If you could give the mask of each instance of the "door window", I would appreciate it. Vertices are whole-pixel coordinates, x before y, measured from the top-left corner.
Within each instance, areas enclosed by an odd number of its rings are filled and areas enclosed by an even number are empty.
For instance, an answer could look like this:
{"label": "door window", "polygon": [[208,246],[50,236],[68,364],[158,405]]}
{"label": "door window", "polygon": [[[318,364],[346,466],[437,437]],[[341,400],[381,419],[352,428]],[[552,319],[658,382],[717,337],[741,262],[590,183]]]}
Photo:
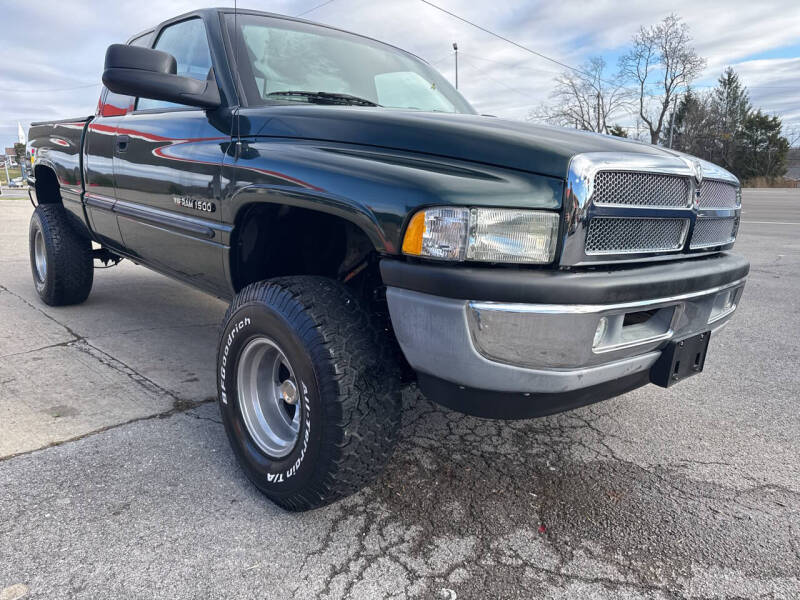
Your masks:
{"label": "door window", "polygon": [[[212,66],[208,42],[204,22],[198,18],[193,18],[167,27],[161,33],[155,45],[155,49],[169,53],[176,59],[178,75],[202,80],[206,79]],[[137,110],[155,109],[181,107],[182,105],[169,102],[144,98],[139,98],[137,105]]]}

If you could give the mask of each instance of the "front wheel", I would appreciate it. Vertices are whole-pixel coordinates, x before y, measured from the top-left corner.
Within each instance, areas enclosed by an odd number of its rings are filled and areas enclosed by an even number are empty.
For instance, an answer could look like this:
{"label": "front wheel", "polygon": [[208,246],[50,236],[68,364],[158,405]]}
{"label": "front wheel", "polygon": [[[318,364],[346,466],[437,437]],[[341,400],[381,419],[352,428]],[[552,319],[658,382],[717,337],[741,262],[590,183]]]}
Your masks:
{"label": "front wheel", "polygon": [[399,375],[385,331],[375,324],[367,311],[345,286],[326,278],[305,276],[281,278],[249,285],[238,294],[225,315],[218,351],[218,389],[221,414],[233,450],[247,477],[274,502],[289,510],[306,510],[322,506],[359,490],[379,475],[392,453],[399,427],[401,407]]}

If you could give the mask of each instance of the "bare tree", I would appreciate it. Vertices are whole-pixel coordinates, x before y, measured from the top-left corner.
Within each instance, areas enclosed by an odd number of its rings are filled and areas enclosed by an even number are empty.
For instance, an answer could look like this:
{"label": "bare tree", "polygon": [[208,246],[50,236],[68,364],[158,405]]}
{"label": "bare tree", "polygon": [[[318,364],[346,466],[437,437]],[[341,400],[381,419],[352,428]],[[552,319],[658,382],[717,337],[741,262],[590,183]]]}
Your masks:
{"label": "bare tree", "polygon": [[635,86],[638,99],[639,116],[649,129],[651,143],[656,144],[660,137],[668,111],[679,89],[691,83],[700,73],[705,65],[705,60],[698,55],[690,44],[691,40],[688,27],[677,15],[673,14],[651,27],[642,27],[633,38],[631,50],[620,58],[620,75]]}
{"label": "bare tree", "polygon": [[567,70],[557,77],[556,86],[551,96],[553,103],[544,105],[531,112],[529,119],[542,120],[551,124],[602,133],[608,133],[614,118],[628,108],[630,103],[630,93],[617,78],[610,79],[605,76],[606,62],[600,57],[593,57],[579,70]]}
{"label": "bare tree", "polygon": [[663,132],[663,140],[672,139],[672,147],[683,152],[719,163],[715,158],[719,153],[718,147],[721,135],[721,115],[715,108],[714,100],[716,91],[707,93],[696,93],[689,88],[681,97]]}
{"label": "bare tree", "polygon": [[784,128],[784,134],[788,141],[791,148],[794,148],[800,146],[800,125],[795,125]]}

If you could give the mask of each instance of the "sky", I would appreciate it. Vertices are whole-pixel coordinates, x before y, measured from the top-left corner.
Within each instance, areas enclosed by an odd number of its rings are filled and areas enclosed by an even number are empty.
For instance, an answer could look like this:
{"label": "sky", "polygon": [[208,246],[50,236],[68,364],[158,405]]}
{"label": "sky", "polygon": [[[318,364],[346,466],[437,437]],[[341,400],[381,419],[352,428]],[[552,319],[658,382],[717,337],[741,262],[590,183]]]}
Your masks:
{"label": "sky", "polygon": [[[653,25],[674,11],[689,25],[696,51],[707,60],[707,67],[695,84],[700,90],[713,85],[724,68],[732,65],[748,88],[753,105],[783,118],[784,124],[800,131],[800,0],[685,0],[657,1],[561,0],[557,3],[534,0],[430,0],[436,4],[501,35],[568,65],[578,66],[592,56],[604,56],[613,73],[617,60],[641,25]],[[0,148],[16,142],[18,121],[26,130],[31,121],[92,115],[96,106],[105,49],[110,44],[126,41],[131,35],[181,13],[208,5],[199,0],[41,0],[4,3],[0,35],[3,51],[0,63]],[[239,7],[293,15],[362,34],[399,46],[427,60],[453,82],[454,74],[453,41],[459,45],[459,89],[479,112],[509,119],[525,119],[531,110],[548,101],[561,67],[509,44],[417,0],[239,0]],[[633,115],[619,119],[625,125],[635,124]],[[217,0],[216,6],[233,6],[233,0]]]}

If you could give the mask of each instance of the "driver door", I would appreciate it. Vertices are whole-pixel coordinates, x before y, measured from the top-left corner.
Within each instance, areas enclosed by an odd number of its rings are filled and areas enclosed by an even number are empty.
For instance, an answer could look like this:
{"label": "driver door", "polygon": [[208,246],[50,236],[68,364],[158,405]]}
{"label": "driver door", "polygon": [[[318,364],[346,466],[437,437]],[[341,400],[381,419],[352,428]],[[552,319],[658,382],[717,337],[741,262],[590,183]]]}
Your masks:
{"label": "driver door", "polygon": [[[225,151],[231,140],[230,119],[215,118],[221,109],[212,111],[138,97],[134,110],[119,120],[116,136],[114,158],[116,197],[115,211],[124,245],[128,251],[153,268],[219,295],[227,294],[228,286],[223,265],[223,251],[227,229],[220,222],[221,169]],[[173,55],[177,62],[179,75],[204,79],[213,75],[212,64],[204,22],[199,17],[165,25],[157,35],[153,47]]]}

